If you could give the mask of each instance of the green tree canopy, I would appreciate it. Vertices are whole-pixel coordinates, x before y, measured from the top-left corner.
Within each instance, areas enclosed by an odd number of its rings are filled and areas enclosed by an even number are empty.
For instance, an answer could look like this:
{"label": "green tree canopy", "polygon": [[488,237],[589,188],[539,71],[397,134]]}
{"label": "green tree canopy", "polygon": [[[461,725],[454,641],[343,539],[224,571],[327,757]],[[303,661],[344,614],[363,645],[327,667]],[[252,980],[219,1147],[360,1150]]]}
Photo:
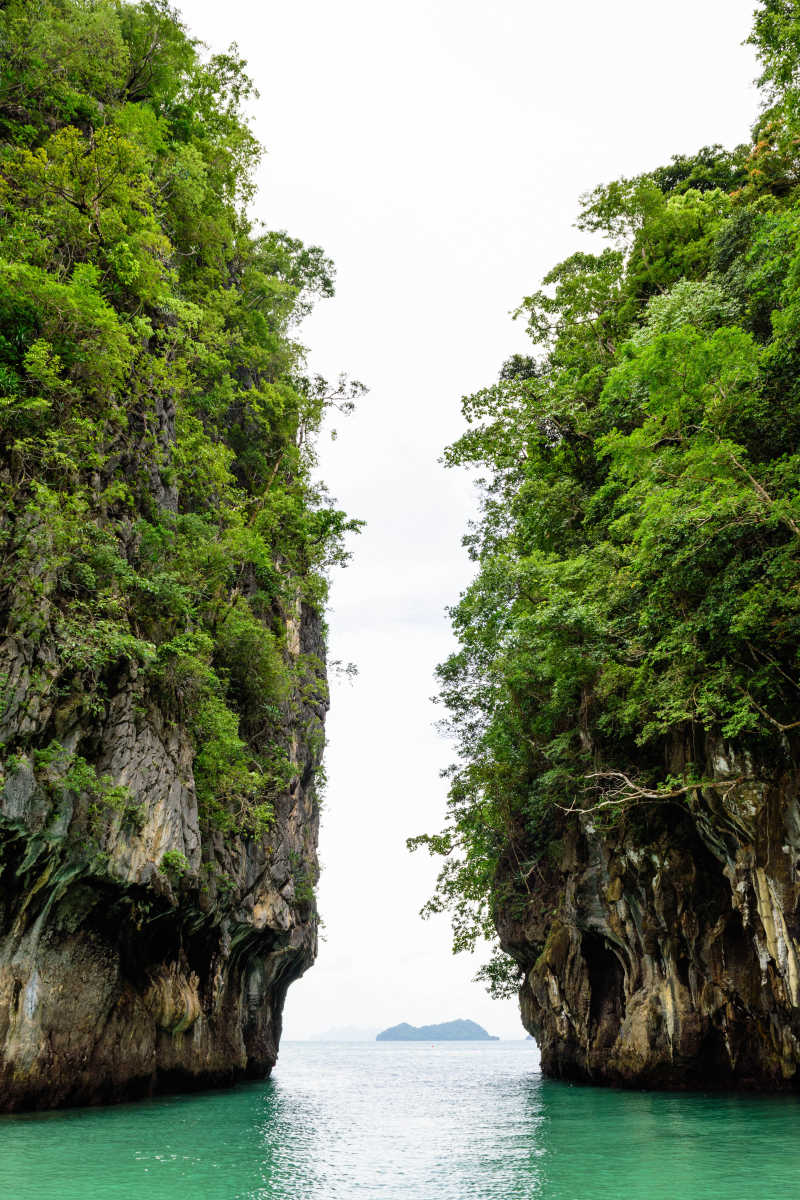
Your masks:
{"label": "green tree canopy", "polygon": [[[33,661],[30,704],[101,709],[122,678],[136,676],[142,700],[191,728],[196,744],[195,775],[206,818],[226,828],[263,826],[273,789],[289,785],[292,768],[285,751],[293,700],[320,675],[306,655],[287,654],[286,631],[302,605],[324,606],[327,566],[346,557],[343,537],[359,525],[338,510],[315,480],[314,438],[329,404],[348,405],[360,388],[310,377],[294,328],[316,298],[333,294],[333,266],[320,249],[260,227],[248,214],[260,149],[242,113],[254,90],[237,50],[208,56],[164,0],[10,0],[0,8],[0,476],[3,621]],[[24,721],[11,753],[28,747]]]}
{"label": "green tree canopy", "polygon": [[[636,178],[600,186],[584,197],[577,227],[605,237],[606,249],[577,252],[555,267],[518,309],[533,340],[533,357],[510,360],[495,383],[463,401],[468,430],[446,451],[447,464],[475,469],[480,478],[481,514],[465,538],[477,575],[450,613],[460,648],[439,668],[440,696],[459,756],[451,771],[449,820],[444,833],[413,840],[446,857],[432,909],[452,909],[456,948],[471,947],[479,934],[491,934],[493,914],[513,902],[498,879],[498,863],[513,863],[517,896],[534,886],[536,867],[570,810],[591,810],[599,821],[643,799],[686,799],[704,772],[707,738],[722,739],[777,770],[786,762],[800,696],[800,183],[798,172],[800,25],[796,4],[764,0],[757,13],[753,40],[760,54],[766,100],[750,147],[708,147]],[[496,963],[487,977],[503,984]]]}

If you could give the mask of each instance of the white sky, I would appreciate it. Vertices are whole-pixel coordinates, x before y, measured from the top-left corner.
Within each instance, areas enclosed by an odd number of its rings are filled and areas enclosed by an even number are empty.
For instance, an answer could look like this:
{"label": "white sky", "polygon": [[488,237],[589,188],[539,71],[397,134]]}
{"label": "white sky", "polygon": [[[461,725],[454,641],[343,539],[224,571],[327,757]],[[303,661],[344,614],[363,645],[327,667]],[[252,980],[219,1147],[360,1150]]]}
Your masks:
{"label": "white sky", "polygon": [[406,0],[403,4],[365,0],[183,0],[181,8],[191,31],[217,49],[238,41],[262,96],[254,111],[257,134],[268,148],[255,212],[270,226],[324,247],[338,266],[337,297],[320,307],[303,329],[313,368],[332,377],[344,369],[371,387],[357,414],[339,424],[340,438],[322,445],[323,476],[344,508],[369,522],[351,566],[334,580],[330,656],[359,664],[356,684],[334,682],[327,763],[329,780],[322,827],[320,905],[327,928],[317,964],[288,994],[284,1037],[303,1037],[340,1025],[371,1027],[471,1017],[501,1036],[523,1036],[515,1002],[493,1002],[471,978],[480,961],[450,955],[447,919],[421,922],[416,914],[431,890],[437,866],[422,852],[407,854],[405,836],[442,827],[446,790],[438,771],[450,761],[449,745],[434,731],[433,669],[452,645],[443,606],[456,600],[471,571],[459,543],[472,506],[470,483],[437,465],[441,451],[461,430],[460,396],[493,381],[504,358],[527,345],[508,313],[553,264],[581,244],[573,223],[580,193],[597,183],[651,168],[708,143],[745,141],[757,108],[754,54],[740,43],[748,35],[754,0],[560,0]]}

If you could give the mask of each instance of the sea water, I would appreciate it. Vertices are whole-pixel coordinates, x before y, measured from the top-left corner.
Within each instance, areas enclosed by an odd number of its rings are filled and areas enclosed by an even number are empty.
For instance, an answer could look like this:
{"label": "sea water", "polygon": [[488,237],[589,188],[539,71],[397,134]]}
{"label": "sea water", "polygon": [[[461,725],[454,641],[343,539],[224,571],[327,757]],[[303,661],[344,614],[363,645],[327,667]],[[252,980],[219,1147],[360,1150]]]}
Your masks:
{"label": "sea water", "polygon": [[800,1101],[793,1097],[627,1092],[571,1086],[542,1079],[533,1042],[476,1043],[284,1043],[272,1079],[224,1091],[172,1097],[123,1106],[0,1118],[0,1198],[10,1200],[387,1200],[785,1200],[800,1195]]}

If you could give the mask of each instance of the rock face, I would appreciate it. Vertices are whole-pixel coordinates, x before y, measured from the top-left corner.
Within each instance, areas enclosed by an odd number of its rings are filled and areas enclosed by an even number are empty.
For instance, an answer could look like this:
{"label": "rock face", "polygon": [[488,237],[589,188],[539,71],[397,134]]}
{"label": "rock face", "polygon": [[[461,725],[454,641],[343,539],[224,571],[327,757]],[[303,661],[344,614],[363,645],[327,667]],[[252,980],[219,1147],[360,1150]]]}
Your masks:
{"label": "rock face", "polygon": [[135,676],[120,680],[116,693],[92,719],[46,698],[46,662],[27,660],[25,644],[9,638],[1,649],[6,698],[0,737],[52,732],[63,749],[89,755],[112,786],[125,789],[126,803],[98,822],[98,798],[47,766],[47,754],[19,755],[7,761],[0,806],[0,1110],[118,1101],[168,1089],[219,1085],[268,1074],[276,1059],[286,989],[315,959],[317,922],[313,891],[317,875],[318,810],[313,783],[321,752],[325,699],[322,637],[319,618],[304,606],[288,641],[291,651],[318,663],[318,688],[307,688],[290,738],[296,781],[275,804],[275,819],[264,837],[200,829],[192,772],[192,748],[185,730],[166,722],[157,707],[148,707]]}
{"label": "rock face", "polygon": [[715,783],[671,802],[633,805],[621,820],[601,823],[600,816],[564,815],[559,833],[525,880],[506,858],[503,871],[514,898],[497,916],[502,945],[519,961],[525,975],[520,994],[523,1023],[541,1046],[543,1071],[553,1078],[634,1087],[794,1089],[800,1084],[800,814],[797,771],[790,767],[761,772],[722,746],[708,747],[705,761]]}
{"label": "rock face", "polygon": [[315,958],[318,813],[315,780],[322,755],[327,697],[324,624],[328,567],[346,560],[345,536],[360,526],[336,507],[317,477],[315,443],[329,407],[348,408],[361,386],[309,375],[296,327],[316,298],[333,295],[333,266],[321,250],[250,219],[260,148],[245,119],[252,83],[237,52],[207,56],[169,5],[9,0],[1,5],[0,192],[0,1110],[122,1100],[160,1090],[214,1085],[268,1073],[276,1058],[285,990]]}

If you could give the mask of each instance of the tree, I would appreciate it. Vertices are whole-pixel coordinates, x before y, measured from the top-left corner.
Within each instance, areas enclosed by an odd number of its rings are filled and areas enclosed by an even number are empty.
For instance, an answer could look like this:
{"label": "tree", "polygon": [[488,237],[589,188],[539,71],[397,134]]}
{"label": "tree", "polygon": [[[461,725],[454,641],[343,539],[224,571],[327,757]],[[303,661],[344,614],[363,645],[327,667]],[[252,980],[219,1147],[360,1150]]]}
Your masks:
{"label": "tree", "polygon": [[[579,809],[604,822],[640,803],[693,803],[703,779],[705,738],[726,739],[772,770],[787,762],[787,734],[797,726],[800,643],[800,176],[797,163],[800,18],[794,4],[764,0],[757,13],[753,39],[761,57],[766,104],[750,149],[705,148],[651,172],[598,187],[583,199],[578,227],[603,235],[610,244],[595,253],[578,252],[556,266],[521,306],[536,357],[502,369],[498,382],[463,401],[468,430],[446,451],[446,462],[478,471],[482,514],[465,539],[477,576],[450,612],[459,647],[439,669],[440,695],[458,756],[450,771],[449,821],[441,834],[412,840],[446,859],[431,907],[452,909],[456,948],[464,948],[525,900],[570,815]],[[677,776],[664,764],[682,761]]]}
{"label": "tree", "polygon": [[[205,820],[224,829],[264,830],[274,793],[291,785],[290,731],[302,698],[324,703],[315,656],[288,653],[286,629],[301,604],[324,607],[327,565],[345,557],[344,537],[359,526],[333,505],[314,478],[316,434],[328,406],[349,402],[360,389],[309,379],[294,328],[316,298],[333,292],[333,266],[320,249],[254,226],[246,212],[260,150],[242,114],[253,87],[236,49],[206,58],[165,0],[135,4],[112,0],[10,0],[0,11],[0,476],[3,621],[32,661],[30,702],[55,709],[65,695],[76,710],[100,710],[123,677],[134,676],[140,703],[188,726],[196,742],[195,777]],[[34,735],[21,723],[4,752],[13,755],[60,735],[56,719]]]}

